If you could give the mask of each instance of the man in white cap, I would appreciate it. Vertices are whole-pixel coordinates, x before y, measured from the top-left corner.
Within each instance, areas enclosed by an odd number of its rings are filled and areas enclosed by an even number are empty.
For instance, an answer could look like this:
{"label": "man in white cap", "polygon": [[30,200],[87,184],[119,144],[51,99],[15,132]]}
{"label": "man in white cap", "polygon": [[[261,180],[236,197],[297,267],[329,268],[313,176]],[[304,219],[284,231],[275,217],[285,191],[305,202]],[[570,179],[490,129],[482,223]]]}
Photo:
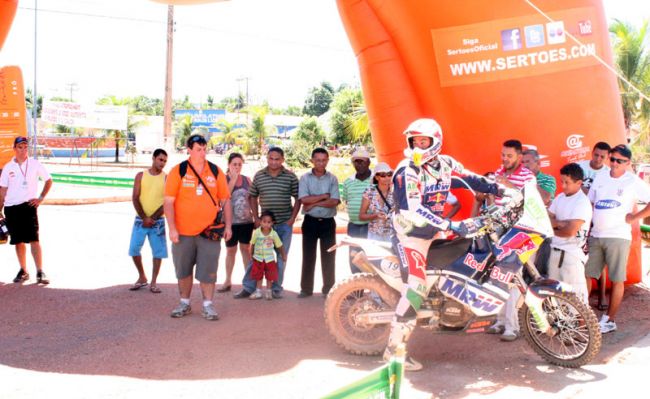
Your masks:
{"label": "man in white cap", "polygon": [[[370,158],[368,151],[363,147],[359,147],[352,155],[352,161],[356,174],[345,180],[341,193],[341,200],[346,204],[349,220],[347,232],[350,237],[367,238],[368,232],[368,222],[360,220],[359,216],[362,200],[363,193],[371,183]],[[350,266],[352,273],[358,273],[360,270],[350,262]]]}

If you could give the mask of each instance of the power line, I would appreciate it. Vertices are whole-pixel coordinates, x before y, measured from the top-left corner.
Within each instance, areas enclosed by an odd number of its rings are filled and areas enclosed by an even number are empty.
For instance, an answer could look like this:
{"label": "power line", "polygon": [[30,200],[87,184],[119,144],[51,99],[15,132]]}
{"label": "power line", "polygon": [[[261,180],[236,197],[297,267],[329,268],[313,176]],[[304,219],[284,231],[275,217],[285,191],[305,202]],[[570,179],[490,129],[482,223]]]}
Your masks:
{"label": "power line", "polygon": [[[187,28],[213,32],[217,33],[233,35],[287,44],[292,45],[296,45],[318,49],[340,52],[346,51],[345,49],[336,47],[286,39],[239,31],[231,31],[213,28],[208,26],[178,23],[176,26],[182,28]],[[166,21],[161,20],[147,19],[119,16],[81,12],[39,8],[37,12],[73,16],[77,16],[134,22],[140,22],[152,24],[166,25]],[[20,9],[34,11],[34,7],[17,7]]]}

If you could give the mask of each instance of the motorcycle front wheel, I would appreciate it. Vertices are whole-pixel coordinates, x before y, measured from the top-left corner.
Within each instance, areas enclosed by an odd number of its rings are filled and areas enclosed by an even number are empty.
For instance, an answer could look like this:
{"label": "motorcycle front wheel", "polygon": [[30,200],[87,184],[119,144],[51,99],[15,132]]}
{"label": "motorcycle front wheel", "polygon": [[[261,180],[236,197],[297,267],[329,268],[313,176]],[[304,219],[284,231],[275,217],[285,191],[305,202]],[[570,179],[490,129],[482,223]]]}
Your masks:
{"label": "motorcycle front wheel", "polygon": [[601,334],[596,316],[590,308],[585,304],[573,293],[563,293],[550,296],[544,299],[542,306],[547,316],[547,320],[556,333],[550,336],[539,329],[529,308],[524,304],[519,311],[519,319],[523,334],[531,347],[543,358],[551,364],[571,368],[580,367],[588,363],[599,353],[601,346]]}
{"label": "motorcycle front wheel", "polygon": [[394,311],[400,296],[397,292],[382,281],[380,277],[367,273],[360,273],[351,276],[335,285],[330,291],[325,303],[324,318],[329,331],[337,343],[350,353],[361,355],[378,355],[385,349],[390,331],[390,323],[382,324],[367,324],[357,321],[356,316],[365,312]]}

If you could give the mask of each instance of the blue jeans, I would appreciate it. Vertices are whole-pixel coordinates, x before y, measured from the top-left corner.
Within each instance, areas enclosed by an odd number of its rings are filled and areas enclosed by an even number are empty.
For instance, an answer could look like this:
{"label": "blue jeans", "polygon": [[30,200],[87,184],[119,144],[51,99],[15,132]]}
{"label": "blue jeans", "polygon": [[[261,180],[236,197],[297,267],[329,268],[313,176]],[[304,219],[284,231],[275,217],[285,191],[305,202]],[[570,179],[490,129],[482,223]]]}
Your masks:
{"label": "blue jeans", "polygon": [[[360,238],[364,238],[364,239],[368,237],[368,224],[356,224],[349,222],[347,228],[347,234],[351,237]],[[353,258],[349,257],[349,261],[350,269],[353,274],[361,272],[356,266],[352,264],[352,259]]]}
{"label": "blue jeans", "polygon": [[[273,225],[273,228],[279,236],[286,254],[288,255],[292,237],[292,230],[293,226],[290,226],[285,223]],[[283,290],[282,284],[283,282],[284,272],[286,264],[281,258],[279,252],[276,251],[277,264],[278,268],[278,281],[273,282],[272,289],[274,293],[281,293]],[[252,294],[256,289],[256,281],[251,278],[250,273],[251,275],[252,262],[247,266],[245,275],[242,282],[243,289]]]}

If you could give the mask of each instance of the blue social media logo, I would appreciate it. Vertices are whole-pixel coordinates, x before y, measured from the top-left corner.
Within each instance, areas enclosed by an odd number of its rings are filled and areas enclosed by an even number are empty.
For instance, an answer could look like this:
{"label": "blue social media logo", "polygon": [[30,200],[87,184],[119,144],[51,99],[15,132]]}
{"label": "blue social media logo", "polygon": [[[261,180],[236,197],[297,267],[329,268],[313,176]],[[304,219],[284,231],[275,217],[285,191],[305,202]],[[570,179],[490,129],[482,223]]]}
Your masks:
{"label": "blue social media logo", "polygon": [[522,44],[523,39],[521,35],[521,30],[517,28],[512,29],[508,29],[501,31],[501,37],[502,47],[504,51],[509,51],[521,49],[523,45]]}
{"label": "blue social media logo", "polygon": [[541,46],[545,44],[544,26],[540,24],[541,25],[535,25],[527,26],[524,28],[526,47],[529,48]]}

